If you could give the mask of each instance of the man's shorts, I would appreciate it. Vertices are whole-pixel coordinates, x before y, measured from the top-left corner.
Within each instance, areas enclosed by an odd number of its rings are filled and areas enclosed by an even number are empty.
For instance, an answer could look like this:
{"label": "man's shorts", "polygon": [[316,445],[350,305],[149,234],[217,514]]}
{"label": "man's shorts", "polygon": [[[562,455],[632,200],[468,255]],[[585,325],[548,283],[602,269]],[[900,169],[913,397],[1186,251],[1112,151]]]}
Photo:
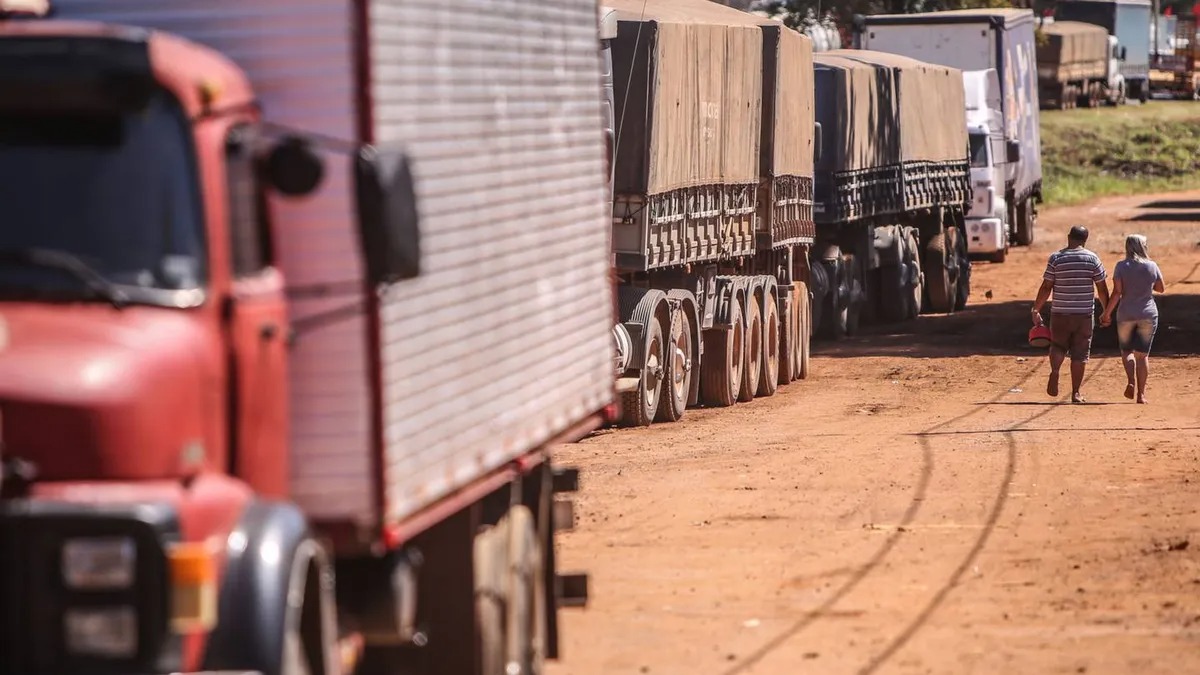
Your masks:
{"label": "man's shorts", "polygon": [[1158,322],[1157,318],[1128,321],[1117,321],[1117,330],[1119,347],[1122,352],[1138,352],[1146,354],[1150,352],[1152,344],[1157,328]]}
{"label": "man's shorts", "polygon": [[1090,353],[1090,349],[1093,333],[1093,314],[1060,314],[1052,313],[1050,324],[1052,346],[1069,354],[1071,360],[1075,362],[1088,362]]}

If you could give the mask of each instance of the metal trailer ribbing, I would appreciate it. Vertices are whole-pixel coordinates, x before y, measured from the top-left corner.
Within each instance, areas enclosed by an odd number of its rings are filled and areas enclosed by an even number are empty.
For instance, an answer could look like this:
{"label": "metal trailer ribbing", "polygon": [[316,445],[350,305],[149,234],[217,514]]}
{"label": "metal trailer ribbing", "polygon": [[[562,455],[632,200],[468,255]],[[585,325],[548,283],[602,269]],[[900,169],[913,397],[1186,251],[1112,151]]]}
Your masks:
{"label": "metal trailer ribbing", "polygon": [[[263,133],[317,138],[327,151],[323,184],[305,200],[272,199],[274,266],[287,280],[288,315],[300,329],[287,357],[290,436],[285,439],[291,466],[285,503],[293,530],[327,544],[337,568],[340,607],[370,646],[434,662],[438,673],[498,672],[482,664],[512,661],[524,672],[557,653],[556,601],[582,588],[579,577],[555,576],[554,533],[570,520],[557,518],[553,493],[573,487],[572,473],[555,471],[550,448],[596,428],[613,396],[611,341],[613,299],[608,256],[595,5],[593,0],[529,0],[480,14],[465,0],[57,0],[57,17],[167,31],[212,49],[207,59],[237,66],[258,93],[251,105],[194,119],[208,178],[224,181],[221,130],[229,115],[253,108],[272,124]],[[410,160],[420,228],[420,275],[376,286],[366,283],[354,219],[355,152],[404,154]],[[236,585],[218,628],[240,651],[258,651],[270,602]],[[259,545],[272,546],[277,564],[285,541],[251,539],[229,557],[254,560]],[[216,377],[205,397],[216,415],[220,384]],[[226,207],[213,199],[205,215],[218,224]],[[247,584],[267,578],[250,566]],[[332,594],[331,568],[319,581]]]}

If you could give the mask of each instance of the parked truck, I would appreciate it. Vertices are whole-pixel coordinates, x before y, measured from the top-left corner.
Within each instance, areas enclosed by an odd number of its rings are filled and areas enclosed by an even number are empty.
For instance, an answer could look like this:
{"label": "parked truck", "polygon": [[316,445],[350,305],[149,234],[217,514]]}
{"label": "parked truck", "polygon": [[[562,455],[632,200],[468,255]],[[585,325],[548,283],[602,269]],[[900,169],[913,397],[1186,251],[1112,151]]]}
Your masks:
{"label": "parked truck", "polygon": [[1162,22],[1166,29],[1160,28],[1160,41],[1170,44],[1151,55],[1150,78],[1151,93],[1158,93],[1179,99],[1200,99],[1200,42],[1197,38],[1197,24],[1194,16],[1176,16],[1174,17],[1159,17],[1169,20]]}
{"label": "parked truck", "polygon": [[575,488],[579,475],[554,463],[550,447],[599,426],[612,399],[613,317],[595,7],[593,0],[531,0],[482,15],[463,0],[204,0],[56,1],[56,20],[44,19],[45,2],[0,1],[0,162],[0,410],[3,416],[0,522],[0,674],[232,672],[268,675],[347,672],[534,673],[559,652],[557,606],[586,598],[586,576],[557,574],[555,531],[571,524],[569,504],[554,495]]}
{"label": "parked truck", "polygon": [[618,369],[624,423],[635,425],[678,420],[687,408],[701,401],[718,407],[773,394],[778,386],[808,375],[810,323],[808,251],[813,239],[812,205],[814,134],[811,40],[783,25],[702,0],[610,0],[602,12],[617,22],[615,34],[602,35],[615,80],[611,88],[615,153],[613,167],[612,240],[620,300],[618,344],[628,344]]}
{"label": "parked truck", "polygon": [[1008,145],[1005,155],[1005,182],[1004,197],[1007,207],[1005,226],[1011,243],[1027,245],[1034,241],[1037,215],[1036,205],[1041,199],[1042,172],[1035,49],[1035,21],[1032,11],[1027,9],[974,9],[895,15],[865,16],[857,25],[859,47],[894,53],[967,71],[994,69],[999,75],[1002,88],[1003,133]]}
{"label": "parked truck", "polygon": [[914,318],[924,309],[948,313],[965,306],[969,290],[969,269],[963,226],[969,196],[968,141],[962,115],[964,101],[962,74],[956,70],[890,54],[858,50],[833,50],[815,55],[817,114],[823,142],[817,163],[814,210],[818,234],[814,269],[824,280],[814,300],[814,319],[832,338],[853,332],[861,316],[892,321]]}
{"label": "parked truck", "polygon": [[1004,159],[1006,155],[1006,140],[1003,135],[1002,95],[998,75],[994,69],[963,72],[967,130],[970,148],[972,197],[965,224],[967,248],[969,254],[996,262],[1005,262],[1009,246],[1008,233],[1004,225],[1007,210],[1004,188]]}
{"label": "parked truck", "polygon": [[1124,81],[1127,98],[1147,102],[1150,93],[1149,76],[1151,17],[1151,0],[1060,0],[1055,7],[1054,18],[1058,21],[1075,21],[1089,23],[1103,27],[1121,46],[1124,58],[1119,61],[1119,71]]}
{"label": "parked truck", "polygon": [[1119,68],[1126,50],[1102,27],[1087,22],[1057,21],[1040,26],[1042,37],[1037,49],[1039,100],[1043,109],[1070,109],[1081,105],[1090,108],[1098,107],[1102,101],[1115,105],[1123,103],[1126,97],[1126,84]]}

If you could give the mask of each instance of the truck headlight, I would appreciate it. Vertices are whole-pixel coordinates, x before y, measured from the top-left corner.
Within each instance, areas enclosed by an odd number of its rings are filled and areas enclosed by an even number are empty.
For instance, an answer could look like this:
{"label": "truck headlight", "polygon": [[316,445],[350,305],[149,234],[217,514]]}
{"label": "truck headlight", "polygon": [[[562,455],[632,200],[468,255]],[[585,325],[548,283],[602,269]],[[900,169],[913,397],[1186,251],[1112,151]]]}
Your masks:
{"label": "truck headlight", "polygon": [[95,608],[76,608],[65,610],[64,617],[65,646],[74,655],[108,658],[129,658],[135,656],[138,650],[138,625],[136,611],[131,606]]}
{"label": "truck headlight", "polygon": [[76,590],[109,590],[126,589],[132,587],[136,576],[137,549],[133,539],[126,537],[107,537],[103,538],[81,538],[65,540],[62,549],[62,576],[67,587]]}

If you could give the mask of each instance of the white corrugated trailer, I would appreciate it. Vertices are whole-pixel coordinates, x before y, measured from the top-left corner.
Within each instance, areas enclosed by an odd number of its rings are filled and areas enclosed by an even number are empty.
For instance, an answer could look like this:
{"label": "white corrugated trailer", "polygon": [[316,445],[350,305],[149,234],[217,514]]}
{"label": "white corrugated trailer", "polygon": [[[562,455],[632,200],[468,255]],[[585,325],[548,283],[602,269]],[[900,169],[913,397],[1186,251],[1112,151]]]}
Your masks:
{"label": "white corrugated trailer", "polygon": [[[274,199],[282,270],[289,285],[289,313],[298,333],[290,355],[291,497],[341,551],[389,550],[388,560],[401,560],[410,543],[423,550],[426,568],[448,580],[463,579],[447,571],[466,565],[469,580],[473,531],[505,514],[514,477],[525,474],[525,493],[548,493],[548,471],[549,444],[578,437],[599,424],[612,398],[612,301],[596,8],[594,0],[56,0],[56,17],[161,29],[213,48],[245,71],[256,91],[265,121],[305,134],[403,151],[412,164],[420,221],[421,275],[367,293],[356,237],[350,162],[346,155],[327,151],[325,181],[314,195],[300,200]],[[552,527],[545,498],[529,503],[545,553],[548,606],[554,598]],[[457,672],[455,664],[472,660],[475,651],[431,633],[450,657],[435,672]],[[555,654],[554,617],[550,610],[548,643],[538,649]]]}

